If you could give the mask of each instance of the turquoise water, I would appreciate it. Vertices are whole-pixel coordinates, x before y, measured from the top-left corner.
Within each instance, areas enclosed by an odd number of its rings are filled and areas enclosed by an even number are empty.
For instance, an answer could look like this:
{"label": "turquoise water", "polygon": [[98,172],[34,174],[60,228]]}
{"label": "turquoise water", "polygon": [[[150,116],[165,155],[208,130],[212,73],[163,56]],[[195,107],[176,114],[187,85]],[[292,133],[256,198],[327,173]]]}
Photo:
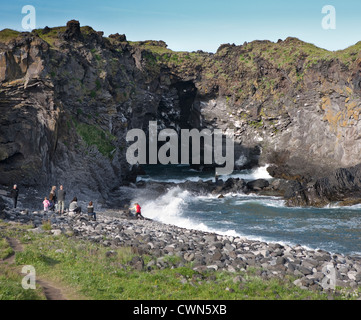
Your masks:
{"label": "turquoise water", "polygon": [[[241,193],[225,195],[224,199],[219,199],[215,196],[210,195],[202,196],[196,196],[175,186],[165,194],[157,199],[136,199],[142,202],[142,211],[144,216],[166,223],[177,225],[184,228],[215,232],[223,234],[246,237],[250,239],[294,245],[298,244],[313,249],[322,249],[334,253],[341,253],[347,255],[357,254],[361,255],[361,205],[340,208],[335,205],[324,208],[287,208],[281,198],[252,195],[246,195]],[[158,166],[154,167],[145,167],[147,175],[139,178],[139,180],[150,180],[179,182],[189,180],[193,181],[214,179],[212,173],[202,173],[191,170],[186,166]],[[265,167],[254,170],[237,172],[231,176],[250,180],[261,178],[272,179],[268,174]]]}

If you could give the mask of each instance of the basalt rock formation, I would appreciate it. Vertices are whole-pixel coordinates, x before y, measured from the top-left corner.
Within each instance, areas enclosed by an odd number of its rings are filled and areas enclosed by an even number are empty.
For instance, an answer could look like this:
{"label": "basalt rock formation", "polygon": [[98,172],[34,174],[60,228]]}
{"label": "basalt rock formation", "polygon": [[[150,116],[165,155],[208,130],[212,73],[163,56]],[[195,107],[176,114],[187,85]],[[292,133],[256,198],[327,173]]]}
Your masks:
{"label": "basalt rock formation", "polygon": [[[358,183],[342,184],[346,179],[332,179],[344,173],[349,181],[354,181],[355,170],[343,171],[359,164],[360,145],[361,65],[360,43],[342,51],[330,52],[293,38],[275,43],[268,41],[256,41],[239,46],[227,44],[220,46],[215,54],[203,52],[174,52],[162,41],[129,42],[125,35],[116,34],[107,37],[89,27],[81,27],[78,21],[72,20],[64,27],[38,29],[26,34],[6,29],[0,32],[0,185],[9,186],[14,183],[27,187],[48,190],[50,186],[62,184],[75,194],[102,199],[104,203],[115,205],[113,193],[121,185],[134,181],[137,171],[126,162],[126,133],[133,128],[147,129],[150,120],[157,120],[160,128],[173,128],[178,131],[183,128],[217,128],[235,131],[236,162],[237,168],[249,168],[258,164],[271,164],[269,171],[275,178],[291,180],[295,182],[288,193],[289,199],[302,199],[289,201],[289,205],[311,205],[345,198],[345,194],[357,197]],[[321,200],[310,201],[311,195]]]}
{"label": "basalt rock formation", "polygon": [[290,206],[314,206],[321,207],[331,203],[337,203],[342,206],[347,206],[357,204],[361,202],[361,165],[357,165],[349,168],[340,168],[326,176],[310,182],[306,183],[297,182],[290,187],[286,196],[286,203]]}

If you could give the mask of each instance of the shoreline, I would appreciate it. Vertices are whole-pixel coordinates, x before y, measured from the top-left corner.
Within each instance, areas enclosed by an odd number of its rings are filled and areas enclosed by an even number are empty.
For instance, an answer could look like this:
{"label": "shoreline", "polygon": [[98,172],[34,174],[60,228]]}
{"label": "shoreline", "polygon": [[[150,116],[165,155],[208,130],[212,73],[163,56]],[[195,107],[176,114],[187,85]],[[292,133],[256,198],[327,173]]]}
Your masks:
{"label": "shoreline", "polygon": [[[324,207],[287,207],[285,198],[278,194],[262,193],[262,191],[255,191],[247,193],[242,193],[242,191],[233,190],[222,193],[201,192],[197,193],[181,185],[156,184],[137,189],[140,191],[157,189],[157,187],[166,189],[163,193],[156,193],[156,197],[160,199],[160,205],[155,204],[148,207],[145,203],[150,202],[151,204],[154,200],[147,198],[144,200],[145,193],[138,196],[133,197],[132,203],[135,202],[143,201],[144,209],[148,213],[148,217],[163,223],[170,223],[182,228],[190,228],[202,231],[237,237],[245,237],[248,239],[263,242],[276,242],[288,246],[295,246],[300,244],[308,250],[324,250],[332,254],[340,254],[354,256],[361,256],[360,248],[349,243],[339,237],[328,243],[326,238],[319,237],[314,241],[312,235],[308,234],[308,239],[304,239],[296,234],[296,240],[289,231],[285,236],[277,237],[277,230],[270,232],[247,232],[248,228],[241,228],[237,225],[232,226],[232,223],[236,225],[239,221],[230,217],[231,224],[219,225],[214,225],[213,220],[208,219],[207,222],[199,221],[197,214],[191,216],[191,211],[185,206],[184,218],[175,214],[183,210],[183,206],[175,207],[168,198],[173,196],[175,200],[198,205],[198,201],[190,200],[193,196],[198,199],[205,199],[207,202],[201,202],[208,205],[208,200],[214,201],[214,212],[222,211],[222,202],[224,199],[231,208],[231,213],[236,212],[233,210],[238,204],[238,199],[247,203],[249,197],[250,202],[254,201],[261,206],[261,210],[270,208],[277,211],[281,218],[280,212],[285,212],[295,217],[298,210],[307,210],[311,212],[312,218],[321,219],[316,223],[320,224],[322,219],[328,219],[326,215],[334,210],[339,210],[342,215],[344,210],[352,210],[352,214],[359,210],[360,205],[346,206],[328,205]],[[163,212],[161,204],[176,210],[162,215],[157,212]],[[253,212],[245,210],[247,219]],[[332,227],[331,222],[324,228]],[[324,236],[330,236],[330,232],[326,232]],[[318,215],[319,210],[323,215]],[[340,243],[336,242],[340,238]],[[307,222],[304,226],[308,227]]]}
{"label": "shoreline", "polygon": [[147,254],[154,258],[146,265],[135,265],[136,268],[150,268],[154,266],[161,268],[169,267],[163,257],[172,256],[177,258],[176,267],[181,267],[188,263],[192,264],[192,269],[201,272],[209,270],[230,272],[235,274],[250,269],[255,269],[257,275],[265,279],[276,277],[282,279],[289,275],[298,279],[294,280],[295,285],[304,289],[327,291],[339,288],[348,288],[355,291],[361,288],[361,256],[352,256],[332,253],[322,250],[310,250],[300,245],[292,246],[275,242],[267,242],[234,236],[224,235],[203,231],[183,228],[149,219],[141,220],[126,216],[125,212],[121,210],[108,210],[97,213],[97,221],[88,220],[87,214],[77,215],[66,213],[60,216],[49,212],[11,209],[4,211],[0,217],[3,222],[28,224],[34,226],[29,232],[46,232],[42,227],[44,221],[48,221],[52,224],[49,233],[55,236],[63,235],[96,242],[108,247],[132,247],[137,254],[142,255]]}

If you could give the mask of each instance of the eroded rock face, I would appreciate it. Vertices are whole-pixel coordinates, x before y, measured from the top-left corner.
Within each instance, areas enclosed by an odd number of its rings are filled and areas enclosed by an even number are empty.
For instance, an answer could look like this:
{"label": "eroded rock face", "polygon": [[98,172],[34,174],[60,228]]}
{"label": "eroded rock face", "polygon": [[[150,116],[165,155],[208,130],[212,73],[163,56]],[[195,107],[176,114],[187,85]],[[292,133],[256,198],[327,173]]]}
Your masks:
{"label": "eroded rock face", "polygon": [[[234,130],[237,141],[241,143],[243,148],[251,150],[257,146],[262,150],[258,163],[274,164],[270,168],[275,177],[301,181],[306,183],[328,175],[338,168],[356,166],[360,161],[358,156],[361,146],[359,142],[360,126],[360,63],[359,52],[356,46],[344,51],[344,56],[335,55],[293,38],[275,43],[264,41],[256,41],[239,46],[231,45],[222,45],[214,55],[202,52],[184,54],[153,51],[153,57],[159,61],[161,65],[170,68],[175,75],[193,83],[197,91],[193,107],[200,115],[201,125]],[[150,49],[146,44],[140,44],[139,48]]]}
{"label": "eroded rock face", "polygon": [[59,113],[54,104],[53,84],[45,79],[41,79],[46,73],[44,57],[48,54],[49,46],[40,39],[26,36],[18,42],[13,42],[6,46],[1,46],[0,71],[0,80],[1,84],[0,95],[0,104],[1,108],[0,119],[0,184],[8,184],[14,181],[27,185],[33,184],[45,173],[49,171],[49,164],[54,152],[52,146],[56,145],[57,133],[57,124]]}
{"label": "eroded rock face", "polygon": [[357,165],[349,168],[340,168],[327,175],[312,182],[302,184],[299,182],[293,185],[288,191],[288,195],[286,197],[288,206],[317,206],[321,207],[333,202],[344,206],[357,204],[361,202],[361,165]]}
{"label": "eroded rock face", "polygon": [[126,144],[125,137],[128,130],[134,128],[148,129],[149,120],[157,120],[160,128],[173,128],[178,131],[183,128],[220,128],[226,131],[233,128],[235,135],[237,168],[248,168],[258,164],[270,163],[269,172],[276,178],[298,181],[304,190],[307,186],[317,193],[320,188],[312,187],[317,181],[332,174],[338,168],[356,166],[359,162],[361,125],[359,120],[361,85],[361,61],[356,47],[348,49],[343,56],[329,53],[293,38],[278,42],[256,41],[239,46],[223,44],[215,54],[202,52],[182,53],[170,51],[163,41],[126,42],[126,36],[117,34],[107,38],[90,27],[81,27],[78,21],[72,20],[64,27],[52,28],[21,34],[0,43],[0,131],[0,183],[7,185],[15,183],[31,186],[43,186],[48,190],[50,185],[63,184],[76,194],[98,197],[115,204],[112,191],[125,182],[134,181],[134,172],[125,159]]}
{"label": "eroded rock face", "polygon": [[[244,81],[248,83],[257,83],[261,81],[269,81],[280,82],[277,89],[279,98],[276,98],[276,93],[272,94],[263,91],[258,98],[256,93],[262,89],[251,89],[248,95],[241,101],[236,101],[234,96],[218,96],[210,100],[204,99],[201,103],[202,114],[207,121],[224,129],[233,128],[237,137],[245,147],[259,145],[262,149],[261,162],[273,164],[278,167],[276,178],[287,178],[301,176],[309,180],[315,176],[320,177],[340,167],[348,167],[356,165],[360,162],[358,155],[361,151],[360,136],[361,124],[359,120],[360,105],[361,101],[353,86],[345,80],[355,71],[345,69],[341,62],[335,60],[326,67],[321,63],[305,72],[301,88],[297,88],[300,84],[296,82],[285,83],[281,81],[283,70],[270,69],[271,75],[264,76],[250,75],[244,76]],[[258,63],[257,68],[262,71],[262,64]]]}
{"label": "eroded rock face", "polygon": [[[63,184],[70,197],[76,196],[88,199],[95,198],[108,205],[117,206],[122,200],[112,191],[122,184],[134,181],[134,169],[127,163],[125,155],[127,147],[126,134],[129,129],[140,128],[146,131],[150,120],[158,120],[159,126],[163,128],[173,127],[177,130],[188,121],[187,112],[180,102],[185,94],[182,89],[182,79],[175,77],[171,79],[169,72],[153,74],[143,69],[143,52],[129,46],[124,37],[106,39],[99,33],[88,27],[81,29],[77,21],[70,21],[65,28],[58,28],[22,35],[9,41],[0,44],[0,172],[0,184],[9,186],[15,183],[40,190],[40,194],[48,195],[51,186]],[[191,101],[185,105],[190,108]]]}

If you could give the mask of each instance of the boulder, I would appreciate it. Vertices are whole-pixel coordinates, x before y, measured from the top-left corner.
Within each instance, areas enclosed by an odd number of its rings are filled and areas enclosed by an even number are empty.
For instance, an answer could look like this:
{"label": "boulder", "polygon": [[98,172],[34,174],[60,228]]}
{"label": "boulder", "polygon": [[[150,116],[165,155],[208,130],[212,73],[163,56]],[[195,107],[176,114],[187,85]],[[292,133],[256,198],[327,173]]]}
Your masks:
{"label": "boulder", "polygon": [[247,183],[247,188],[254,191],[258,191],[263,189],[269,186],[270,185],[268,180],[262,179],[256,179],[258,180],[251,181]]}
{"label": "boulder", "polygon": [[117,34],[113,34],[109,35],[109,38],[113,39],[120,42],[124,42],[127,41],[126,36],[127,35],[123,34],[115,33]]}
{"label": "boulder", "polygon": [[131,261],[130,260],[129,265],[133,267],[136,270],[140,271],[144,269],[144,262],[143,258],[139,256],[134,256],[136,257],[133,257]]}
{"label": "boulder", "polygon": [[72,20],[68,21],[66,26],[66,30],[63,35],[64,39],[69,40],[76,39],[80,39],[82,36],[81,32],[80,25],[79,21],[75,20]]}

